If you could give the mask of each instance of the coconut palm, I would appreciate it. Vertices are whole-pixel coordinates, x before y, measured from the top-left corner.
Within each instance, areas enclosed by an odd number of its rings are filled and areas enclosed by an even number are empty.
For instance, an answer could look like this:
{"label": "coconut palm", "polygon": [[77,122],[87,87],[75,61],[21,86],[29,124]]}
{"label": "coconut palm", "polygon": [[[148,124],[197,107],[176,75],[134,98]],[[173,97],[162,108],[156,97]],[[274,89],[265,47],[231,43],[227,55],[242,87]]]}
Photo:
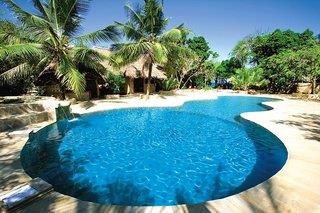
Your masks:
{"label": "coconut palm", "polygon": [[12,0],[3,0],[17,17],[20,23],[18,27],[8,23],[1,23],[20,32],[16,34],[4,29],[0,33],[0,60],[9,60],[13,58],[19,58],[20,63],[0,75],[1,80],[8,82],[31,74],[38,77],[47,72],[53,72],[61,84],[62,88],[66,87],[72,90],[78,95],[82,93],[85,89],[86,83],[84,74],[79,71],[79,67],[83,66],[102,74],[104,70],[100,62],[104,57],[86,45],[104,40],[115,40],[118,34],[114,26],[109,26],[97,31],[78,37],[78,33],[81,28],[81,23],[83,15],[87,12],[89,6],[90,0],[47,0],[43,1],[39,0],[33,0],[36,13],[31,13],[23,9]]}
{"label": "coconut palm", "polygon": [[185,37],[188,32],[186,28],[181,25],[166,32],[164,32],[169,20],[164,17],[162,5],[156,0],[145,0],[143,7],[137,6],[139,7],[134,8],[128,4],[125,7],[127,14],[129,20],[125,23],[116,22],[116,24],[123,33],[129,42],[126,43],[116,44],[112,47],[115,52],[112,57],[116,65],[120,66],[124,66],[137,60],[141,57],[144,57],[144,65],[148,70],[148,74],[147,79],[148,79],[146,95],[149,96],[150,92],[150,86],[153,66],[156,64],[162,65],[166,63],[168,59],[168,55],[170,51],[179,46],[178,43]]}

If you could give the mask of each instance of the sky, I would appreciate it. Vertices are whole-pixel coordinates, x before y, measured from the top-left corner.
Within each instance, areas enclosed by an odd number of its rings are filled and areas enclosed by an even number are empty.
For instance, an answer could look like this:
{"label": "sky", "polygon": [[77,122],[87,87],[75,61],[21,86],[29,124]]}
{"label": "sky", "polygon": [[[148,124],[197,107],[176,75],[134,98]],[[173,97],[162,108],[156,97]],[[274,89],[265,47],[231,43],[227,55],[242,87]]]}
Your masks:
{"label": "sky", "polygon": [[[198,36],[204,36],[209,43],[210,47],[220,55],[219,60],[223,60],[228,58],[230,52],[237,42],[246,36],[253,34],[272,31],[276,29],[290,29],[298,32],[302,32],[309,27],[315,34],[320,34],[320,0],[164,0],[165,14],[170,20],[169,28],[182,24],[192,30],[193,35]],[[111,24],[116,21],[124,22],[126,18],[124,7],[126,3],[136,4],[137,2],[143,3],[143,0],[92,0],[90,9],[83,23],[83,33],[90,32]],[[17,3],[28,10],[32,11],[32,0],[16,0]],[[6,9],[2,17],[8,18],[12,16]],[[108,44],[101,44],[101,46],[108,46]]]}

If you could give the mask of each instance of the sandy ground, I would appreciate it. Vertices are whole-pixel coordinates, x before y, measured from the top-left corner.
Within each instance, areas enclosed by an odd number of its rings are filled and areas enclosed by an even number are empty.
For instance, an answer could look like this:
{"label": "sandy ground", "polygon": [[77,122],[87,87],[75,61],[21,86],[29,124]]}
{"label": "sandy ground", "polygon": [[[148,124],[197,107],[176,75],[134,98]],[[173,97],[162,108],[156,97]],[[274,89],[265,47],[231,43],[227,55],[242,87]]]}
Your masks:
{"label": "sandy ground", "polygon": [[[267,181],[253,188],[234,196],[194,206],[185,205],[170,207],[134,207],[104,206],[78,200],[55,192],[25,208],[22,212],[320,212],[320,103],[288,99],[284,98],[284,101],[265,103],[275,109],[270,111],[249,113],[242,114],[243,117],[259,124],[268,129],[281,139],[288,149],[289,156],[286,164],[280,172]],[[137,96],[111,100],[103,100],[80,103],[72,106],[73,112],[79,114],[128,107],[153,107],[176,106],[182,105],[185,101],[196,100],[216,99],[219,95],[238,95],[230,92],[202,91],[181,91],[174,95],[155,95],[148,100],[144,100]],[[43,123],[27,127],[22,130],[10,132],[0,133],[0,195],[30,180],[21,167],[19,158],[20,152],[28,137],[28,133],[32,130],[36,130],[49,124]]]}

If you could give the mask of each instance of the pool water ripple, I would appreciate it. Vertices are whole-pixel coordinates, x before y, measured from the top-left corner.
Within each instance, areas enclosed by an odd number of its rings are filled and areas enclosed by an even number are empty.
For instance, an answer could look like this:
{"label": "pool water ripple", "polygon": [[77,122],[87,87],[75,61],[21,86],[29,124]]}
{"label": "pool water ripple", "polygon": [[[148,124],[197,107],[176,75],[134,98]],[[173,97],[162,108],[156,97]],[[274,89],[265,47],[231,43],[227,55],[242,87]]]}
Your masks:
{"label": "pool water ripple", "polygon": [[160,206],[182,204],[196,204],[232,195],[252,187],[268,179],[280,170],[286,162],[287,156],[286,149],[279,139],[262,127],[237,117],[243,112],[268,110],[260,103],[271,99],[244,97],[221,97],[217,100],[189,102],[178,108],[147,108],[115,110],[87,115],[71,122],[64,120],[49,126],[41,130],[31,139],[27,143],[21,153],[21,159],[24,170],[32,177],[40,177],[52,184],[56,191],[87,201],[103,204],[143,206],[155,205]]}

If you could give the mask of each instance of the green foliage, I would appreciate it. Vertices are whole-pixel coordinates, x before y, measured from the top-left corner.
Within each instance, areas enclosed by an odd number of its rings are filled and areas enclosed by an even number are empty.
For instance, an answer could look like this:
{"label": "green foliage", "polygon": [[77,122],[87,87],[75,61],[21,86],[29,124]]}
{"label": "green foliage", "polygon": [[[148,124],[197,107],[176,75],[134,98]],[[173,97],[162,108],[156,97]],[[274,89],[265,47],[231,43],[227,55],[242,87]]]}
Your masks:
{"label": "green foliage", "polygon": [[216,78],[219,79],[227,79],[231,77],[236,71],[237,69],[242,68],[242,65],[240,61],[239,61],[235,58],[230,58],[229,60],[225,60],[221,62],[219,66],[217,66],[216,71]]}
{"label": "green foliage", "polygon": [[303,75],[308,78],[311,79],[315,78],[320,76],[320,46],[314,46],[314,47],[303,49],[297,51],[297,54],[300,59],[300,63],[299,64],[298,69],[302,70]]}
{"label": "green foliage", "polygon": [[214,56],[212,57],[217,59],[218,55],[217,53],[210,50],[209,44],[204,37],[200,36],[198,37],[194,37],[190,39],[187,40],[187,44],[188,48],[189,48],[196,53],[196,54],[200,59],[202,61],[206,61],[210,56]]}
{"label": "green foliage", "polygon": [[[319,57],[318,53],[319,49],[319,44],[312,31],[307,30],[302,33],[297,33],[290,30],[283,31],[279,30],[275,30],[274,32],[244,39],[238,43],[231,54],[235,58],[240,61],[241,65],[243,66],[248,63],[252,63],[256,67],[263,69],[263,76],[269,83],[266,89],[271,92],[281,92],[288,93],[293,92],[296,85],[299,81],[315,81],[318,75],[318,66]],[[220,69],[223,74],[227,69]]]}
{"label": "green foliage", "polygon": [[220,64],[216,62],[213,60],[207,60],[204,65],[204,70],[206,71],[202,74],[205,76],[206,82],[210,82],[214,80],[215,80],[217,71],[217,68]]}
{"label": "green foliage", "polygon": [[296,51],[290,50],[284,51],[276,55],[272,56],[265,60],[261,66],[265,68],[266,70],[264,74],[265,78],[270,81],[269,87],[269,91],[274,92],[280,92],[289,93],[293,91],[295,87],[296,83],[304,81],[311,82],[314,78],[319,77],[320,73],[320,46],[314,46],[316,47],[307,48]]}
{"label": "green foliage", "polygon": [[2,23],[6,28],[14,31],[4,30],[0,31],[0,60],[9,60],[18,59],[14,65],[0,75],[1,82],[13,82],[31,74],[38,77],[47,72],[52,72],[65,87],[71,89],[78,95],[85,91],[86,83],[84,73],[80,72],[79,67],[84,67],[91,71],[94,67],[94,72],[103,75],[104,73],[99,54],[88,47],[84,44],[104,40],[110,40],[115,39],[118,34],[114,27],[107,27],[101,30],[79,37],[75,36],[79,30],[83,16],[89,8],[89,1],[81,0],[67,0],[63,1],[49,0],[44,2],[39,0],[33,0],[35,13],[31,13],[21,8],[12,0],[3,0],[17,17],[20,23],[17,27],[9,23]]}
{"label": "green foliage", "polygon": [[239,68],[241,69],[237,69],[236,72],[234,76],[232,76],[231,81],[233,85],[234,89],[240,89],[247,90],[253,87],[261,87],[265,86],[268,82],[263,77],[263,70],[260,68]]}
{"label": "green foliage", "polygon": [[203,89],[207,87],[207,85],[208,87],[207,82],[204,76],[202,75],[197,75],[199,76],[195,76],[192,80],[193,83],[195,87],[199,89]]}
{"label": "green foliage", "polygon": [[239,66],[240,64],[242,68],[243,67],[251,61],[252,54],[250,46],[251,44],[251,38],[246,38],[244,39],[239,41],[233,49],[231,53],[231,57],[239,62]]}
{"label": "green foliage", "polygon": [[170,51],[168,57],[171,59],[165,64],[164,68],[169,76],[175,76],[181,86],[178,87],[183,88],[189,85],[194,86],[201,87],[205,87],[213,79],[215,74],[216,64],[213,60],[219,55],[211,51],[207,41],[202,37],[194,37],[188,40],[182,39],[174,51]]}
{"label": "green foliage", "polygon": [[179,87],[179,83],[177,79],[172,77],[168,78],[168,79],[164,81],[162,86],[164,91],[170,91],[178,88]]}
{"label": "green foliage", "polygon": [[261,65],[265,70],[264,77],[270,81],[268,88],[269,92],[280,92],[289,93],[293,91],[295,84],[302,76],[300,71],[296,73],[296,68],[300,60],[297,56],[296,51],[288,50],[272,56],[266,59]]}
{"label": "green foliage", "polygon": [[207,85],[217,78],[216,77],[217,63],[213,60],[207,60],[206,62],[205,60],[203,67],[201,67],[201,72],[194,76],[193,76],[191,80],[193,85],[194,86],[199,89],[207,89],[210,87]]}
{"label": "green foliage", "polygon": [[107,77],[107,83],[109,88],[112,92],[114,94],[120,94],[123,90],[125,83],[125,77],[123,75],[119,74],[115,74],[111,72],[108,72]]}
{"label": "green foliage", "polygon": [[312,31],[308,30],[302,33],[297,33],[290,30],[283,31],[279,30],[275,30],[275,31],[269,34],[260,35],[255,38],[251,40],[251,49],[252,53],[253,61],[259,64],[265,59],[274,55],[276,55],[286,50],[298,50],[304,48],[312,47],[317,45],[317,41]]}
{"label": "green foliage", "polygon": [[121,30],[127,39],[127,43],[117,44],[112,48],[116,51],[111,57],[116,67],[121,67],[136,61],[143,56],[144,62],[144,67],[149,68],[148,79],[147,96],[150,92],[150,86],[152,71],[152,65],[155,64],[165,65],[168,61],[168,54],[173,51],[178,51],[179,45],[188,33],[187,29],[181,25],[166,32],[163,32],[168,22],[168,19],[164,18],[163,9],[162,5],[156,0],[145,0],[144,4],[141,8],[133,9],[130,5],[126,5],[126,8],[128,16],[128,21],[125,23],[117,23],[118,28]]}
{"label": "green foliage", "polygon": [[164,66],[164,70],[166,71],[168,77],[169,76],[174,76],[178,79],[182,78],[184,74],[194,67],[196,59],[197,60],[198,59],[196,54],[188,48],[182,45],[179,45],[174,48],[168,53],[168,58],[170,58]]}

